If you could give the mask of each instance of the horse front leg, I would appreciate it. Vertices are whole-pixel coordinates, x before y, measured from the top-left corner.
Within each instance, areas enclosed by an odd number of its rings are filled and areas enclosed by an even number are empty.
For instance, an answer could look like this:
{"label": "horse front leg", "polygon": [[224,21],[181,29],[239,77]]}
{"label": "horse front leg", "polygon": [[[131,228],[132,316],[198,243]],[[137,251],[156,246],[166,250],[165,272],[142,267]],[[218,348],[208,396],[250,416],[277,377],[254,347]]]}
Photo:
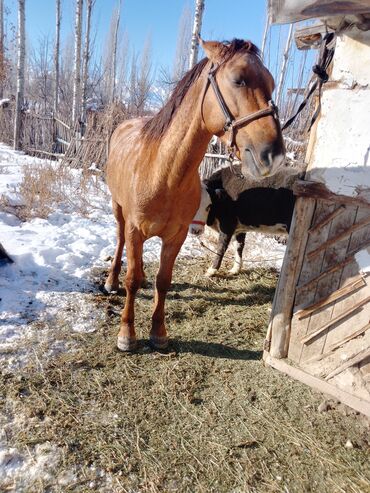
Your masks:
{"label": "horse front leg", "polygon": [[177,256],[186,237],[187,233],[187,228],[182,230],[174,237],[169,240],[163,240],[160,260],[160,264],[156,279],[155,287],[154,308],[152,319],[152,328],[150,334],[150,342],[151,346],[157,349],[165,349],[168,344],[168,340],[167,331],[165,325],[165,300],[167,292],[171,284],[173,267]]}
{"label": "horse front leg", "polygon": [[229,245],[230,241],[232,237],[232,234],[227,234],[220,231],[219,235],[216,253],[211,267],[209,267],[206,273],[206,277],[210,277],[214,276],[219,269],[225,253]]}
{"label": "horse front leg", "polygon": [[241,270],[242,266],[242,255],[245,243],[246,233],[240,233],[236,235],[236,237],[235,254],[233,267],[232,268],[229,272],[233,275],[239,274]]}
{"label": "horse front leg", "polygon": [[107,279],[104,286],[106,292],[110,293],[118,291],[119,285],[119,276],[121,269],[121,262],[123,250],[125,242],[125,232],[124,234],[125,223],[122,212],[121,206],[116,202],[112,200],[112,206],[117,225],[117,241],[116,248],[114,256],[109,272]]}
{"label": "horse front leg", "polygon": [[117,345],[120,350],[125,351],[131,351],[135,349],[137,345],[137,341],[134,324],[134,311],[135,297],[138,290],[141,286],[143,281],[143,269],[142,265],[143,243],[144,240],[140,232],[126,222],[125,230],[127,263],[127,271],[125,280],[126,294],[126,299],[124,308],[121,317],[120,329],[117,340]]}

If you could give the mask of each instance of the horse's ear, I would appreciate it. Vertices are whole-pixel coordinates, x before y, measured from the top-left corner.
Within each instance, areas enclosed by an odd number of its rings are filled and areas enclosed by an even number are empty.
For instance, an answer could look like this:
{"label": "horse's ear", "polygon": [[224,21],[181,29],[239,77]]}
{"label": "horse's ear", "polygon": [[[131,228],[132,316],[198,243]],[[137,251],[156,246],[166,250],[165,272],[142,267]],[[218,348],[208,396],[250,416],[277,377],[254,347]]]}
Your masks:
{"label": "horse's ear", "polygon": [[221,62],[223,57],[224,49],[225,51],[225,46],[223,43],[215,41],[204,41],[198,36],[200,45],[203,49],[206,55],[209,60],[216,64]]}

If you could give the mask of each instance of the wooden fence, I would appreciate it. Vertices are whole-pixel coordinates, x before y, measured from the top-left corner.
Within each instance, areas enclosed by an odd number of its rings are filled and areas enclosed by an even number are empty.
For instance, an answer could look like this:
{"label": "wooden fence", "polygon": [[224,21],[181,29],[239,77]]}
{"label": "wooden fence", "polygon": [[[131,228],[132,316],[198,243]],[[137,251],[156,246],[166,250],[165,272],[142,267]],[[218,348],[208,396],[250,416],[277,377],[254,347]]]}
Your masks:
{"label": "wooden fence", "polygon": [[[127,117],[122,106],[114,105],[101,112],[89,112],[86,124],[73,127],[58,116],[50,115],[41,115],[31,111],[22,112],[21,131],[21,148],[28,154],[56,159],[60,158],[63,162],[76,167],[88,168],[92,165],[101,169],[105,166],[108,152],[108,143],[111,135],[116,126]],[[0,140],[9,145],[13,144],[14,103],[4,107],[0,107]]]}

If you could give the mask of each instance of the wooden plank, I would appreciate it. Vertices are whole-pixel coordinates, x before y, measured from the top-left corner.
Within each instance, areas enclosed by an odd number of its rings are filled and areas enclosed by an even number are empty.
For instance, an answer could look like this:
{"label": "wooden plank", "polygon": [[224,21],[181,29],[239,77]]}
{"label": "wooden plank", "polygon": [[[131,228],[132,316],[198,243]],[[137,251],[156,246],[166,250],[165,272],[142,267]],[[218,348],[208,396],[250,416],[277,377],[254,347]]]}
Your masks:
{"label": "wooden plank", "polygon": [[269,0],[268,5],[270,18],[272,23],[290,23],[304,20],[312,18],[335,17],[349,15],[365,14],[369,12],[369,4],[368,0],[347,0],[343,1],[337,0],[276,0]]}
{"label": "wooden plank", "polygon": [[61,120],[55,117],[54,118],[55,122],[56,122],[64,127],[69,130],[71,130],[71,127],[67,124]]}
{"label": "wooden plank", "polygon": [[305,283],[297,286],[297,290],[302,290],[307,288],[312,285],[316,284],[322,279],[326,276],[341,269],[345,266],[352,262],[356,262],[354,256],[350,256],[337,264],[330,267],[324,271],[322,272],[317,276],[311,279]]}
{"label": "wooden plank", "polygon": [[346,310],[342,313],[314,331],[302,338],[301,341],[302,344],[306,344],[319,335],[327,329],[344,319],[348,316],[352,314],[363,306],[370,301],[370,295],[364,299],[358,302],[350,308]]}
{"label": "wooden plank", "polygon": [[325,226],[331,221],[343,212],[346,206],[342,203],[339,207],[326,216],[320,221],[310,228],[308,232],[311,234],[321,229]]}
{"label": "wooden plank", "polygon": [[334,31],[330,29],[326,23],[319,22],[312,25],[301,28],[295,30],[294,36],[297,48],[302,50],[316,48],[320,47],[323,35],[324,35],[328,32]]}
{"label": "wooden plank", "polygon": [[367,331],[370,327],[370,322],[364,326],[352,333],[341,339],[329,346],[327,351],[324,353],[316,356],[310,360],[306,361],[307,364],[317,361],[319,361],[328,356],[332,354],[337,349],[343,345],[361,335]]}
{"label": "wooden plank", "polygon": [[308,252],[307,256],[310,260],[320,252],[326,249],[330,246],[334,245],[340,241],[347,238],[354,232],[361,230],[365,226],[370,225],[370,216],[358,223],[354,224],[350,227],[344,231],[327,240],[327,241],[318,247],[314,250]]}
{"label": "wooden plank", "polygon": [[298,368],[292,366],[285,360],[273,358],[270,354],[266,353],[264,356],[264,360],[266,364],[311,387],[323,393],[328,394],[342,402],[344,404],[369,417],[370,417],[370,402],[355,395],[345,391],[333,385],[326,381],[312,375]]}
{"label": "wooden plank", "polygon": [[295,312],[295,314],[298,318],[300,320],[310,315],[314,312],[321,309],[347,295],[351,294],[367,284],[362,275],[361,274],[355,280],[331,293],[329,296]]}
{"label": "wooden plank", "polygon": [[310,199],[297,199],[295,206],[290,235],[289,235],[287,247],[274,299],[270,323],[271,343],[270,349],[272,356],[280,358],[287,356],[289,342],[291,318],[293,308],[295,288],[303,260],[304,252],[307,241],[308,229],[310,226],[315,207],[315,201]]}
{"label": "wooden plank", "polygon": [[[305,282],[318,275],[323,270],[322,265],[324,258],[324,252],[312,261],[307,259],[306,252],[316,248],[324,242],[326,241],[330,233],[330,225],[326,225],[313,234],[308,233],[307,243],[305,249],[305,253],[300,274],[298,280],[298,286]],[[313,227],[320,222],[330,213],[334,210],[334,205],[329,205],[322,201],[316,201],[316,206],[314,215],[311,226]],[[303,304],[313,303],[315,298],[315,289],[307,289],[303,291],[296,290],[295,297],[295,306],[299,306]]]}
{"label": "wooden plank", "polygon": [[[314,302],[316,302],[326,297],[336,290],[340,288],[343,282],[343,269],[339,269],[322,279],[316,284]],[[326,249],[322,261],[322,271],[326,270],[329,266],[342,261],[345,259],[350,237],[346,238]],[[302,337],[308,334],[327,324],[335,317],[336,302],[324,310],[314,313],[306,320],[310,321],[306,327],[305,335],[301,331]],[[313,356],[325,352],[325,348],[328,335],[333,332],[327,329],[321,336],[316,338],[306,345],[301,343],[301,353],[299,361],[302,364]],[[346,207],[344,212],[332,220],[330,224],[330,229],[329,238],[333,236],[353,225],[355,221],[358,207]],[[339,310],[340,313],[346,310],[349,306],[345,306]],[[312,260],[321,258],[322,252]],[[347,297],[343,302],[347,304]],[[362,296],[363,299],[367,294]]]}
{"label": "wooden plank", "polygon": [[[300,361],[303,347],[300,340],[308,331],[310,320],[308,318],[303,321],[299,321],[294,315],[291,322],[291,333],[288,356],[291,359],[296,362]],[[305,256],[303,262],[299,279],[299,284],[306,282],[313,277],[317,276],[322,270],[322,266],[324,259],[324,251],[319,256],[315,258],[315,261],[311,261]],[[331,222],[318,230],[316,234],[309,234],[305,252],[315,248],[324,242],[328,237],[331,230]],[[295,307],[300,306],[304,303],[311,304],[315,302],[317,285],[311,285],[308,289],[300,291],[296,289],[295,296]],[[329,204],[323,201],[317,200],[314,217],[312,221],[312,226],[320,223],[330,213],[335,209],[334,204]]]}
{"label": "wooden plank", "polygon": [[370,203],[364,198],[360,196],[354,197],[343,195],[338,195],[330,191],[324,184],[317,182],[301,180],[297,180],[293,186],[293,193],[298,196],[307,197],[329,201],[330,202],[353,205],[361,205],[359,206],[370,208]]}
{"label": "wooden plank", "polygon": [[328,380],[332,378],[348,368],[353,366],[359,363],[365,359],[369,356],[370,356],[370,348],[366,348],[361,351],[352,357],[337,368],[328,374],[325,378],[325,380]]}

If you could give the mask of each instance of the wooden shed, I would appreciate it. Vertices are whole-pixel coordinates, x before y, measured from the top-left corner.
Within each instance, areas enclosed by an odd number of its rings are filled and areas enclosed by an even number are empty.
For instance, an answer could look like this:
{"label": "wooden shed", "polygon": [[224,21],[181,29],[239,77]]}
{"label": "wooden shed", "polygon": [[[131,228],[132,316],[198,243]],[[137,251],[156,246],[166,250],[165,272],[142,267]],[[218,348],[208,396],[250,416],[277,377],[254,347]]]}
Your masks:
{"label": "wooden shed", "polygon": [[278,23],[293,22],[318,16],[316,25],[310,26],[308,36],[299,44],[307,49],[311,38],[317,46],[317,38],[328,32],[334,32],[334,56],[328,69],[329,79],[322,87],[320,115],[312,128],[306,157],[307,169],[305,179],[297,183],[295,190],[297,199],[291,231],[274,301],[263,357],[266,363],[370,416],[370,141],[370,0],[343,1],[291,0],[269,0],[269,11],[272,21]]}

